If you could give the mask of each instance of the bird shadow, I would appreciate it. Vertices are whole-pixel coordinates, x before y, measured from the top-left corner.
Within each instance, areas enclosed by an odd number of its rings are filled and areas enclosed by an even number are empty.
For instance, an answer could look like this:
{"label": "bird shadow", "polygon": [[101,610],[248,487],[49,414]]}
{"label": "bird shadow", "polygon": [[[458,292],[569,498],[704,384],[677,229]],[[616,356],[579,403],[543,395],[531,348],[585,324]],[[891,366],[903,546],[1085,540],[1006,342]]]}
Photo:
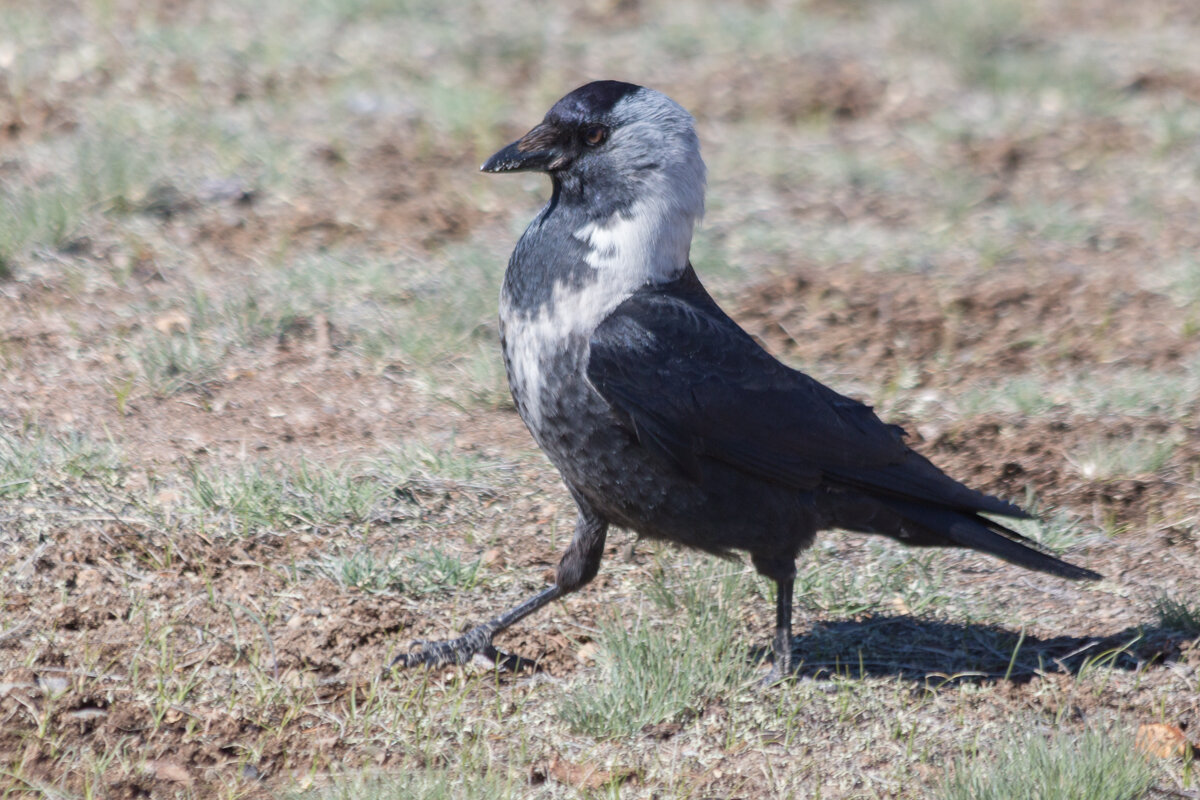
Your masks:
{"label": "bird shadow", "polygon": [[996,626],[935,621],[905,616],[879,615],[853,620],[816,623],[810,630],[793,638],[794,677],[821,680],[868,677],[896,677],[931,684],[1008,681],[1021,684],[1039,675],[1054,673],[1078,675],[1097,667],[1133,671],[1177,657],[1181,645],[1196,636],[1160,626],[1129,627],[1105,636],[1059,636],[1044,638]]}

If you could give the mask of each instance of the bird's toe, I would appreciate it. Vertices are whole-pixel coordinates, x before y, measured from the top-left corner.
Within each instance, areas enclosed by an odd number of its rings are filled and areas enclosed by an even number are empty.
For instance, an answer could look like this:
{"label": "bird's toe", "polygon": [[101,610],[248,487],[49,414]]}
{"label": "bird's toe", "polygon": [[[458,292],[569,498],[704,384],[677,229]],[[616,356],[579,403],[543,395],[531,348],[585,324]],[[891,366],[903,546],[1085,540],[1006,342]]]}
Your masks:
{"label": "bird's toe", "polygon": [[773,665],[767,674],[759,680],[758,685],[761,688],[766,689],[791,679],[793,675],[783,670],[777,665]]}
{"label": "bird's toe", "polygon": [[490,646],[490,641],[476,642],[469,634],[455,639],[439,641],[416,640],[410,644],[408,652],[398,654],[389,665],[393,668],[406,668],[420,666],[434,668],[445,665],[465,663],[486,646]]}

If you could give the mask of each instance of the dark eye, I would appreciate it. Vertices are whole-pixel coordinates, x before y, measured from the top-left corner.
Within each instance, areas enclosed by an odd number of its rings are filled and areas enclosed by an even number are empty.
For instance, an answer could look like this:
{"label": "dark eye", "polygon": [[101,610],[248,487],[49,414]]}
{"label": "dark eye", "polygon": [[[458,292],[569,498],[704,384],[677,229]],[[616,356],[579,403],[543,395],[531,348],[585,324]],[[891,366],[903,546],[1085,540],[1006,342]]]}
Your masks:
{"label": "dark eye", "polygon": [[584,134],[584,140],[587,145],[593,147],[600,145],[607,139],[608,133],[608,129],[602,125],[594,125],[585,129]]}

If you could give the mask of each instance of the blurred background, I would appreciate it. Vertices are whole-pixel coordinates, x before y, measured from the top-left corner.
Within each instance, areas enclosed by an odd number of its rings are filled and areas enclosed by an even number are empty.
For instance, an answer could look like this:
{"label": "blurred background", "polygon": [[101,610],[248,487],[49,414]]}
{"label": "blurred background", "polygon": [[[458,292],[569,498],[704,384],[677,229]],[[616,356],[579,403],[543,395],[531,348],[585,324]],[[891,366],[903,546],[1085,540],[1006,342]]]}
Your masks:
{"label": "blurred background", "polygon": [[1168,293],[1193,327],[1200,274],[1195,258],[1200,80],[1194,42],[1198,11],[1186,2],[1109,3],[1092,0],[922,0],[768,3],[423,3],[418,0],[314,0],[302,2],[49,2],[4,4],[0,30],[0,206],[0,270],[9,300],[34,282],[65,281],[75,292],[116,291],[72,324],[119,333],[109,353],[138,388],[160,393],[178,382],[210,380],[238,349],[323,316],[344,345],[378,368],[457,363],[495,404],[506,400],[494,355],[475,354],[467,340],[491,324],[496,286],[510,245],[546,195],[542,178],[491,179],[474,170],[487,155],[531,126],[560,95],[589,79],[616,78],[658,87],[695,113],[710,172],[709,214],[693,248],[696,267],[723,292],[772,276],[851,270],[946,277],[1004,272],[1037,281],[1052,273],[1138,273],[1141,286]]}

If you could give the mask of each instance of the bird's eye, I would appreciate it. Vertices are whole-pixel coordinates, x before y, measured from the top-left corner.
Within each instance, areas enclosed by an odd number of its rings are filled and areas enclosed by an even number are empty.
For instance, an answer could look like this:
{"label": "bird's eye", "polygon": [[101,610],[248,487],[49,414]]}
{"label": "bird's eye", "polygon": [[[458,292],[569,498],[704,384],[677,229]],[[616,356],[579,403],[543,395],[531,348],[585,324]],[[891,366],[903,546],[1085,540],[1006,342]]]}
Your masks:
{"label": "bird's eye", "polygon": [[587,128],[584,133],[584,140],[587,145],[593,147],[600,145],[607,139],[608,133],[608,129],[602,125],[594,125]]}

